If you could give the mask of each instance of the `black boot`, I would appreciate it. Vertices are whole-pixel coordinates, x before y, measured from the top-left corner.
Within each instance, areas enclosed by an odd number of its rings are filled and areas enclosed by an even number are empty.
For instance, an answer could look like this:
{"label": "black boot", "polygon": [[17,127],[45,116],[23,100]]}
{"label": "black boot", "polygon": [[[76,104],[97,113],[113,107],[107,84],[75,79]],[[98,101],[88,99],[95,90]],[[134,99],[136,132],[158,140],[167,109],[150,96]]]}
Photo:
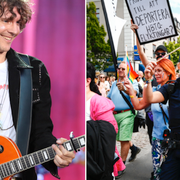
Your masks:
{"label": "black boot", "polygon": [[136,157],[136,155],[142,150],[140,148],[133,145],[133,146],[130,147],[131,151],[131,155],[129,159],[129,162],[134,161]]}

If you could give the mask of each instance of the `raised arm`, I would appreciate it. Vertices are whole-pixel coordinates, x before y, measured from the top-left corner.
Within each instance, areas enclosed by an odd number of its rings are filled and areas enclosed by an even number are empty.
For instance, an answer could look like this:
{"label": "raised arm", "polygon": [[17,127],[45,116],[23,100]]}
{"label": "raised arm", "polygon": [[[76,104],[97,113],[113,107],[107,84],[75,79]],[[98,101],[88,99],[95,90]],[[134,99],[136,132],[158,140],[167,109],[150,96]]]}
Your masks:
{"label": "raised arm", "polygon": [[136,34],[135,31],[135,29],[138,29],[138,25],[134,24],[133,23],[131,19],[131,28],[133,32],[134,32],[136,36],[136,40],[138,52],[141,60],[144,66],[146,67],[147,66],[149,62],[143,50],[143,48],[140,44]]}

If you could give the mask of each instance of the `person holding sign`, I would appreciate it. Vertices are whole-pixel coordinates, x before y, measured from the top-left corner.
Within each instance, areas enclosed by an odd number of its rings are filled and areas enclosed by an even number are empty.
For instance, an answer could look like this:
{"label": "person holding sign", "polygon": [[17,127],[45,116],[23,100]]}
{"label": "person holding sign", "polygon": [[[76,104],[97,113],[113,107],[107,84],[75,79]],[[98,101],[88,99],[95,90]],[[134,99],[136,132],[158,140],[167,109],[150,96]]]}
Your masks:
{"label": "person holding sign", "polygon": [[[180,179],[180,119],[179,121],[180,113],[180,100],[179,96],[180,92],[180,78],[179,78],[172,84],[166,84],[164,85],[159,89],[155,92],[152,92],[152,88],[151,83],[147,84],[146,88],[144,88],[145,96],[148,103],[161,103],[161,101],[164,105],[168,100],[169,102],[169,127],[171,131],[171,132],[167,133],[169,132],[164,133],[164,137],[166,137],[164,143],[164,144],[166,148],[166,153],[162,156],[161,160],[164,161],[162,164],[160,176],[160,180],[176,180]],[[145,75],[146,79],[150,80],[154,72],[154,71],[156,64],[154,61],[153,63],[149,64],[146,69],[145,71]]]}
{"label": "person holding sign", "polygon": [[[141,60],[144,66],[146,67],[150,62],[147,58],[144,52],[142,47],[141,46],[137,37],[136,35],[136,40],[138,52]],[[155,57],[157,61],[160,57],[161,58],[167,54],[168,52],[166,47],[162,45],[161,45],[157,47],[155,51]],[[139,28],[138,25],[134,24],[133,23],[131,19],[131,28],[135,34],[135,30]]]}
{"label": "person holding sign", "polygon": [[[147,58],[144,52],[142,47],[141,46],[137,37],[136,35],[137,50],[138,49],[139,56],[144,66],[146,67],[150,62]],[[149,106],[148,108],[145,109],[146,113],[146,122],[148,129],[148,133],[150,141],[151,144],[152,135],[153,123],[153,122],[149,117],[147,113],[150,111],[151,111]],[[158,59],[164,57],[162,56],[166,56],[168,52],[166,47],[162,45],[161,45],[157,47],[155,51],[155,57],[157,61]],[[138,25],[134,24],[133,23],[131,19],[131,28],[135,34],[135,30],[139,28]],[[156,80],[155,76],[152,77],[152,83],[151,81],[152,87],[159,85],[158,84]]]}
{"label": "person holding sign", "polygon": [[[154,179],[158,180],[161,169],[160,158],[163,151],[161,145],[164,138],[163,137],[163,133],[165,129],[169,129],[168,121],[169,119],[168,107],[168,103],[164,104],[154,103],[151,104],[146,101],[144,90],[143,91],[143,98],[139,101],[140,100],[136,97],[131,98],[131,101],[133,105],[136,110],[140,110],[150,105],[151,107],[152,112],[154,121],[153,120],[154,123],[152,135],[152,151],[153,169],[154,175],[152,172],[152,178],[150,179]],[[160,87],[164,85],[167,81],[176,79],[175,70],[175,66],[174,68],[173,62],[168,59],[164,59],[164,60],[158,62],[157,65],[154,70],[154,73],[157,79],[158,85],[157,87],[152,87],[153,92],[157,91]],[[129,91],[131,96],[133,93],[132,84],[126,80],[124,84]],[[146,84],[144,88],[145,89],[147,85],[151,82],[151,77],[149,80],[149,77],[147,82],[146,80]],[[151,62],[147,67],[151,66]]]}

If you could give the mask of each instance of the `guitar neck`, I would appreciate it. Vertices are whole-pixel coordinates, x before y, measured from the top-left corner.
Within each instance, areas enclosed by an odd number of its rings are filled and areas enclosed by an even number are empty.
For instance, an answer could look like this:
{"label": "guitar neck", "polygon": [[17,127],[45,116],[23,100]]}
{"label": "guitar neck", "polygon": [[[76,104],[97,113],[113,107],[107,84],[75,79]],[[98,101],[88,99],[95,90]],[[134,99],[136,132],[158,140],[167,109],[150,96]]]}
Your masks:
{"label": "guitar neck", "polygon": [[[21,157],[8,162],[4,163],[0,165],[0,179],[2,179],[6,177],[8,177],[26,170],[36,166],[37,165],[42,164],[51,160],[53,160],[56,154],[52,147],[51,146],[47,148],[46,148]],[[64,143],[63,144],[64,148],[69,151],[76,151],[85,146],[85,136],[81,136],[68,141],[67,141]]]}

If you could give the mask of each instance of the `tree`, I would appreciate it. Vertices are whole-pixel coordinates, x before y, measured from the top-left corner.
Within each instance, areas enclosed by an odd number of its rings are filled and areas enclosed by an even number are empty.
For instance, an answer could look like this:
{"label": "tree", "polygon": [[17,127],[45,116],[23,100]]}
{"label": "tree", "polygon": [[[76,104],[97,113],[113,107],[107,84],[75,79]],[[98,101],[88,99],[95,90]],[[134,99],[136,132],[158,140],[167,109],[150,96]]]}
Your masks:
{"label": "tree", "polygon": [[[168,53],[169,53],[178,48],[179,46],[180,48],[180,38],[179,36],[176,44],[174,41],[172,43],[171,41],[168,43],[165,42],[164,44],[168,51]],[[170,55],[171,60],[174,64],[175,65],[176,65],[179,59],[180,54],[180,50],[178,50],[176,51]]]}
{"label": "tree", "polygon": [[103,70],[107,68],[109,66],[113,64],[113,61],[111,53],[111,49],[109,41],[107,42],[105,42],[105,37],[107,33],[106,33],[103,25],[101,25],[100,27],[99,22],[96,16],[96,7],[94,3],[95,2],[90,2],[89,5],[86,6],[87,10],[87,25],[86,29],[87,45],[87,61],[91,62],[95,67],[95,68],[99,70]]}

